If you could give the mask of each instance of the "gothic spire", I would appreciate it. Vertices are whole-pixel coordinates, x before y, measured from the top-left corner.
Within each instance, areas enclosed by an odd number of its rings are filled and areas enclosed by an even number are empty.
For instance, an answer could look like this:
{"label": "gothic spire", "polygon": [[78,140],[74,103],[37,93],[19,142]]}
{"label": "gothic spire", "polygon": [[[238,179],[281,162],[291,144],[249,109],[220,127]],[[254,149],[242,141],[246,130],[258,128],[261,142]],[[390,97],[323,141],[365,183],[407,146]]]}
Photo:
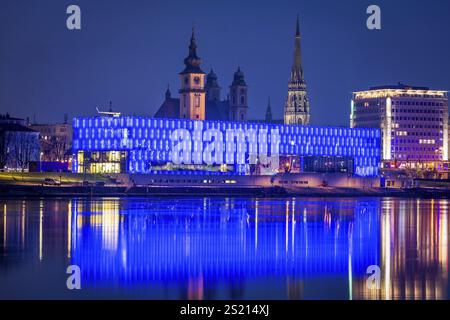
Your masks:
{"label": "gothic spire", "polygon": [[296,28],[295,39],[294,48],[294,52],[293,63],[291,71],[291,77],[290,82],[295,83],[304,83],[303,68],[302,69],[301,56],[301,47],[300,38],[301,40],[299,22],[299,18],[297,15]]}
{"label": "gothic spire", "polygon": [[297,15],[294,45],[293,63],[291,69],[290,78],[288,84],[288,96],[286,100],[284,111],[284,123],[292,125],[309,125],[310,121],[310,108],[302,64],[301,53],[301,39],[299,18]]}

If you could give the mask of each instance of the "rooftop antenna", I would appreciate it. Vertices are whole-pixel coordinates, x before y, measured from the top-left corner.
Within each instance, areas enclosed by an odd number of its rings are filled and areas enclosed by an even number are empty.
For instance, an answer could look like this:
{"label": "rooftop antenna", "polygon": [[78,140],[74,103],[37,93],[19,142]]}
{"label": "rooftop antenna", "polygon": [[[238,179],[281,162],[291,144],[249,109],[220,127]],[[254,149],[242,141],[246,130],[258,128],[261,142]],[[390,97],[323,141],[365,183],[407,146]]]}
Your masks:
{"label": "rooftop antenna", "polygon": [[120,117],[121,113],[120,112],[116,112],[112,111],[112,103],[110,100],[110,107],[109,111],[100,111],[99,106],[96,106],[96,110],[101,116],[114,117]]}

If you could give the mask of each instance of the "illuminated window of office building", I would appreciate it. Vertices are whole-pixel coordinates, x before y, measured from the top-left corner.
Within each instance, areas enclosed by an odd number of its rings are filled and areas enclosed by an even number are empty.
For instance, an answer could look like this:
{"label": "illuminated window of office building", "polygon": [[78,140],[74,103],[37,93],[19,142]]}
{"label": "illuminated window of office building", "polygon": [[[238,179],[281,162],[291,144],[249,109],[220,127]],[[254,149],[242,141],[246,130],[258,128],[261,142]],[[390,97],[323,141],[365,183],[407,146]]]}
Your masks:
{"label": "illuminated window of office building", "polygon": [[86,173],[120,173],[126,171],[127,156],[127,152],[123,151],[98,151],[86,152],[80,151],[77,155],[78,164],[78,168],[77,172],[82,173],[86,171]]}
{"label": "illuminated window of office building", "polygon": [[90,166],[90,173],[120,173],[120,163],[91,163]]}
{"label": "illuminated window of office building", "polygon": [[78,171],[79,173],[83,173],[84,171],[84,151],[79,151],[77,154]]}

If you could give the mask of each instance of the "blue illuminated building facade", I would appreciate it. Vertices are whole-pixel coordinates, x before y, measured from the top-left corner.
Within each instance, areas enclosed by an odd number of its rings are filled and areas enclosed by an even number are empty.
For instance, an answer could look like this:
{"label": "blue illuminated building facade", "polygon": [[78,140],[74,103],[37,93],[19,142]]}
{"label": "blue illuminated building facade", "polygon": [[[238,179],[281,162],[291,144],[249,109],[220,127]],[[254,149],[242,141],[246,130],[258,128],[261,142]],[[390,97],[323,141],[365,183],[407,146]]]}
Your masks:
{"label": "blue illuminated building facade", "polygon": [[[200,121],[185,119],[162,119],[141,117],[121,116],[115,117],[100,116],[96,117],[78,117],[73,119],[73,171],[81,173],[157,173],[190,174],[206,172],[210,174],[259,174],[261,163],[252,164],[248,154],[266,152],[268,156],[279,155],[279,163],[278,172],[343,172],[359,176],[375,176],[379,174],[380,154],[380,130],[368,128],[319,127],[275,124],[216,121]],[[223,142],[223,164],[208,162],[201,154],[217,137],[208,136],[211,131],[219,135]],[[181,144],[188,147],[190,162],[174,164],[173,149]],[[228,138],[230,132],[238,133],[230,142]],[[255,147],[260,142],[266,143],[266,147]],[[238,138],[238,134],[242,133],[243,141]],[[187,136],[191,141],[183,142]]]}

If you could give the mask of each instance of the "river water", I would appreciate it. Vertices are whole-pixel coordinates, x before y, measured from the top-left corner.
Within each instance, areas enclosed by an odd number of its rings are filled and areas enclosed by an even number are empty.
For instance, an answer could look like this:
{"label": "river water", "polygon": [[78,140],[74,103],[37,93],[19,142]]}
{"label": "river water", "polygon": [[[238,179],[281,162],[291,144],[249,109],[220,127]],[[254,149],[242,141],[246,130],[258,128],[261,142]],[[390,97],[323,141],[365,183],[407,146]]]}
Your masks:
{"label": "river water", "polygon": [[[448,217],[449,201],[440,199],[360,198],[259,198],[181,197],[177,198],[105,198],[89,199],[75,198],[22,200],[18,199],[0,199],[0,299],[32,298],[37,299],[107,299],[111,298],[140,299],[424,299],[449,299],[448,245],[449,227]],[[77,283],[82,289],[72,289]]]}

